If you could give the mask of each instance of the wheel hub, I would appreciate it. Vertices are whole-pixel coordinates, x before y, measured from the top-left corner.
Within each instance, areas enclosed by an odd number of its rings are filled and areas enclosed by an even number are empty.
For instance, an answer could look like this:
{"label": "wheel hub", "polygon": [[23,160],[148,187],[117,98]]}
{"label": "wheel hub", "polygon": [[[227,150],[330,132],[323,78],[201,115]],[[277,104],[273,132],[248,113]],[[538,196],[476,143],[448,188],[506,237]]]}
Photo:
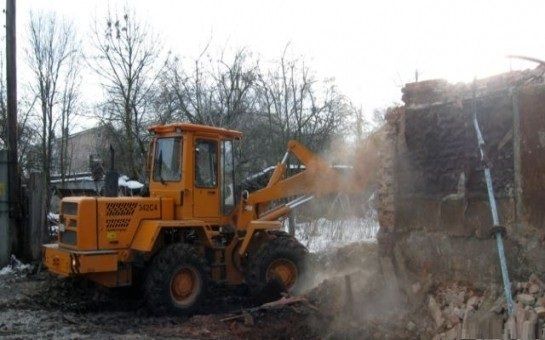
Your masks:
{"label": "wheel hub", "polygon": [[270,264],[267,270],[267,281],[274,279],[276,279],[280,281],[286,289],[292,288],[296,281],[298,277],[298,271],[296,265],[291,261],[287,259],[277,259]]}
{"label": "wheel hub", "polygon": [[185,304],[189,302],[196,294],[198,290],[200,283],[196,272],[193,268],[185,267],[179,270],[173,277],[171,281],[170,289],[172,298],[179,304]]}

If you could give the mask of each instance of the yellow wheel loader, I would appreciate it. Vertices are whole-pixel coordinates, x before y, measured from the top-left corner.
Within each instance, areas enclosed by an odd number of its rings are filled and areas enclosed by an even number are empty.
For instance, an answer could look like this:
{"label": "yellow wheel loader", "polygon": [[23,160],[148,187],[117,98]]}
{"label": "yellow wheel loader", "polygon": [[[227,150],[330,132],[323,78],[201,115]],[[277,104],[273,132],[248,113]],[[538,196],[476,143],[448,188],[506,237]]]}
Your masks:
{"label": "yellow wheel loader", "polygon": [[[316,197],[336,192],[354,193],[360,191],[366,179],[344,176],[334,167],[296,141],[290,141],[284,158],[277,164],[266,187],[251,193],[244,191],[236,198],[234,142],[243,136],[240,132],[210,126],[178,123],[150,127],[149,131],[153,134],[148,157],[149,197],[65,197],[61,203],[60,219],[61,224],[57,243],[43,245],[43,262],[50,272],[64,277],[73,276],[84,277],[108,288],[132,285],[137,271],[144,273],[143,289],[147,304],[152,311],[158,314],[169,313],[181,315],[195,312],[201,303],[210,281],[232,285],[247,284],[256,295],[270,282],[277,282],[287,291],[295,289],[305,271],[307,249],[294,238],[281,231],[281,220],[294,208]],[[286,176],[286,162],[290,153],[304,165],[304,170],[292,176]],[[284,199],[292,199],[288,203],[271,205]]]}

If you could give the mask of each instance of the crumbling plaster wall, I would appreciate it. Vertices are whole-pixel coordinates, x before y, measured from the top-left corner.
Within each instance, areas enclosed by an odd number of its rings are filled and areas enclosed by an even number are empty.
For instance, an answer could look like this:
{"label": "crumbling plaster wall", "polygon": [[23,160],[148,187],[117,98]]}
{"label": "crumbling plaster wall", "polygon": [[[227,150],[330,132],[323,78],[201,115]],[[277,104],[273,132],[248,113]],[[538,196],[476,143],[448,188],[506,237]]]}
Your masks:
{"label": "crumbling plaster wall", "polygon": [[525,277],[530,272],[545,274],[545,89],[542,69],[511,72],[467,84],[450,84],[442,80],[436,80],[407,84],[403,90],[404,105],[390,110],[387,116],[388,140],[385,146],[393,156],[385,161],[380,198],[382,215],[380,239],[382,251],[395,255],[397,264],[418,275],[432,275],[438,279],[467,281],[485,285],[493,281],[499,282],[500,276],[496,246],[489,234],[491,222],[482,165],[479,158],[472,116],[475,107],[486,144],[486,150],[492,169],[494,188],[500,211],[500,221],[508,230],[505,242],[510,273],[514,277]]}

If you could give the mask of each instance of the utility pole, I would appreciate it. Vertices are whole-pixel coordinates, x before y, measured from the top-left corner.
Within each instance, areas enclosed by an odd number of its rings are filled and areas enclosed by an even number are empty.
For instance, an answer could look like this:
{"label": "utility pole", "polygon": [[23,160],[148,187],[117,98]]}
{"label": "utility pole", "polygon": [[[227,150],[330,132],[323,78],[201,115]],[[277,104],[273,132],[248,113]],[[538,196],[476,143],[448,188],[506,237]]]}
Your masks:
{"label": "utility pole", "polygon": [[[21,228],[19,224],[21,215],[20,210],[21,206],[20,183],[18,168],[17,143],[17,89],[16,54],[16,0],[6,0],[6,73],[7,95],[7,136],[8,144],[8,194],[10,218],[10,234],[12,235],[13,231],[17,231],[17,237],[20,236]],[[18,237],[18,242],[23,241]]]}

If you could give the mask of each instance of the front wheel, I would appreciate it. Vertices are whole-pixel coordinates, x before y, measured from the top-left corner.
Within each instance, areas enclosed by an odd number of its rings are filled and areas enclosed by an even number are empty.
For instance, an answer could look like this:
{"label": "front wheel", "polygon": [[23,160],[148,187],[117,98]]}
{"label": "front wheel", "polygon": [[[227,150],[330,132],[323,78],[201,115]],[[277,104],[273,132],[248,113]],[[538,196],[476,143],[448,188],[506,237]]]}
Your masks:
{"label": "front wheel", "polygon": [[161,251],[153,260],[150,265],[145,281],[144,286],[146,301],[149,308],[156,314],[162,314],[189,315],[197,311],[207,291],[209,274],[209,269],[205,261],[198,253],[195,248],[189,245],[180,243],[170,245]]}
{"label": "front wheel", "polygon": [[246,281],[254,296],[257,296],[261,300],[270,300],[279,297],[279,292],[291,292],[297,290],[301,283],[306,271],[307,249],[293,237],[286,235],[275,235],[273,234],[270,239],[264,242],[258,250],[254,254],[250,256],[246,278]]}

